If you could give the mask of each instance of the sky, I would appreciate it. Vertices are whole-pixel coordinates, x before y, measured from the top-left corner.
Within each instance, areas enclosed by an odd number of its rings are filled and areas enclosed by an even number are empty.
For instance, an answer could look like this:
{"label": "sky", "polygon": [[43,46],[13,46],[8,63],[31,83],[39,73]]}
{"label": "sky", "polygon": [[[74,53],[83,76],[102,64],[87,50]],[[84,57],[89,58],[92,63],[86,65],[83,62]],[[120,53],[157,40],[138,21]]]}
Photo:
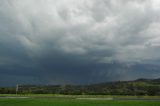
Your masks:
{"label": "sky", "polygon": [[140,78],[160,78],[160,0],[0,0],[0,86],[13,86],[17,84],[40,84],[44,85],[65,84],[88,84],[111,81],[132,80]]}

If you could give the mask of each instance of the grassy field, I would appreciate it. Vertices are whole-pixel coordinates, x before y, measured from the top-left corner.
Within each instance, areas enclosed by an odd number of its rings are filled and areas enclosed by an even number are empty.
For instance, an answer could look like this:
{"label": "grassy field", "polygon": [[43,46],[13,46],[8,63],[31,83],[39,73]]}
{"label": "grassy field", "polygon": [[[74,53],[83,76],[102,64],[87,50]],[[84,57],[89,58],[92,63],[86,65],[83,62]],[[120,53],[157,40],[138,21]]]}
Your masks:
{"label": "grassy field", "polygon": [[110,100],[112,101],[100,100],[82,100],[62,98],[34,98],[22,99],[19,98],[15,99],[0,99],[0,106],[160,106],[160,102],[156,101],[116,101]]}
{"label": "grassy field", "polygon": [[[122,101],[106,100],[83,100],[75,99],[80,97],[83,98],[87,98],[85,97],[91,98],[95,98],[99,97],[103,98],[110,97],[125,97],[123,96],[111,96],[97,95],[99,96],[93,95],[59,95],[25,95],[26,96],[30,98],[0,98],[0,106],[160,106],[160,101],[132,101],[126,100],[128,101],[120,100]],[[0,97],[9,97],[18,96],[23,97],[24,95],[4,95],[0,95]],[[141,98],[160,98],[158,97],[152,97],[147,96],[143,97],[138,97]],[[124,96],[127,98],[132,98],[136,96],[134,96]]]}

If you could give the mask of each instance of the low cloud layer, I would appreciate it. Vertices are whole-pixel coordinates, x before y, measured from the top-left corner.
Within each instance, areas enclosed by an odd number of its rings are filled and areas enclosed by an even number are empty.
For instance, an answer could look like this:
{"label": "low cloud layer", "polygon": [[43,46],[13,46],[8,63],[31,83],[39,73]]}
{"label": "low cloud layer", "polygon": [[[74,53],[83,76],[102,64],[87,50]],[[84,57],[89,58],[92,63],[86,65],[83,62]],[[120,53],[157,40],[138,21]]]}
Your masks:
{"label": "low cloud layer", "polygon": [[4,86],[13,85],[17,83],[26,84],[84,84],[118,80],[130,80],[138,78],[158,78],[160,75],[159,67],[160,68],[160,13],[160,0],[81,0],[77,1],[73,0],[0,0],[0,85]]}

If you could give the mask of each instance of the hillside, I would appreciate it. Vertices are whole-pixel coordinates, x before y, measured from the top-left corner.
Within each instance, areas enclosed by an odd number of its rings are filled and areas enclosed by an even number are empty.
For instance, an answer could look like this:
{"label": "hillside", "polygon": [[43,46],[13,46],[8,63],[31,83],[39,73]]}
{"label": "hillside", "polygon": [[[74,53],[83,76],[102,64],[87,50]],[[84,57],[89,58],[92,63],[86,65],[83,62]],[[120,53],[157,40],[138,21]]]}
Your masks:
{"label": "hillside", "polygon": [[[40,85],[19,85],[18,92],[20,94],[29,94],[27,93],[34,94],[67,94],[82,95],[80,94],[95,95],[160,95],[160,79],[138,79],[134,81],[120,81],[103,83],[88,85],[46,85],[48,86]],[[5,87],[7,88],[0,88],[0,92],[1,94],[12,93],[16,93],[15,90],[14,86],[9,88]]]}

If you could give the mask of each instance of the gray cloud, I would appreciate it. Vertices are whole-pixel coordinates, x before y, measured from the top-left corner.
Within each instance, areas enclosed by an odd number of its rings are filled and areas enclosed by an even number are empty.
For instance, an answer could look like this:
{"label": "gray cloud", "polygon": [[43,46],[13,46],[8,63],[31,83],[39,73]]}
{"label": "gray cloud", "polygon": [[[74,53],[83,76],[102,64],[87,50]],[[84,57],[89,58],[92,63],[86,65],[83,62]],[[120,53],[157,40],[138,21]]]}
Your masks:
{"label": "gray cloud", "polygon": [[[44,84],[71,83],[90,83],[115,80],[124,80],[140,78],[140,77],[155,78],[160,76],[158,71],[160,64],[159,65],[160,55],[159,57],[160,49],[160,39],[159,35],[160,21],[159,9],[160,2],[157,0],[106,0],[82,0],[78,1],[72,0],[1,0],[0,3],[0,73],[0,84],[5,85],[13,85],[17,83],[40,83]],[[16,80],[8,83],[14,78]]]}

